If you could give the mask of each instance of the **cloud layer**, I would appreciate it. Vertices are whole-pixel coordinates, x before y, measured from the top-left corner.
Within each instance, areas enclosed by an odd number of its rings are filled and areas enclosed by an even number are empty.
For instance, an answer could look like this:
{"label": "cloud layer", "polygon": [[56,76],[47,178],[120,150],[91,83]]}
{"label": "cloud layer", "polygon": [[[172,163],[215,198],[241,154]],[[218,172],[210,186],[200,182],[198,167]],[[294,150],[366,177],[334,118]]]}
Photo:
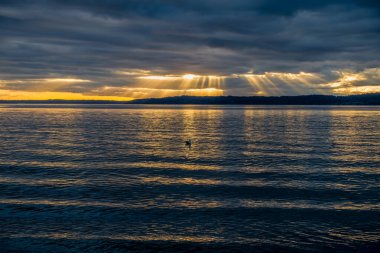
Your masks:
{"label": "cloud layer", "polygon": [[[36,92],[61,92],[94,96],[113,96],[128,98],[184,94],[190,90],[207,89],[208,94],[253,95],[257,94],[278,95],[350,93],[373,92],[379,91],[380,79],[380,2],[373,0],[335,0],[285,1],[263,0],[194,0],[190,1],[160,0],[112,0],[106,1],[84,0],[46,0],[34,1],[0,0],[0,88],[3,94],[22,92],[35,96]],[[190,73],[193,78],[186,78]]]}

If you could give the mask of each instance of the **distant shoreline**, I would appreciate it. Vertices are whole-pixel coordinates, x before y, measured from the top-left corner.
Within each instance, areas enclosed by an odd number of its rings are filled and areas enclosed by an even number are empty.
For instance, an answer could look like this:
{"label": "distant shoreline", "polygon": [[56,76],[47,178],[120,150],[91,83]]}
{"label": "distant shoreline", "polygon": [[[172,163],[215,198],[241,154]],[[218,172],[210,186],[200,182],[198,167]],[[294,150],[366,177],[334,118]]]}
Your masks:
{"label": "distant shoreline", "polygon": [[167,104],[178,105],[380,105],[380,93],[376,93],[372,94],[352,95],[345,96],[323,95],[282,96],[275,97],[253,96],[246,97],[240,96],[183,96],[159,98],[138,99],[130,101],[91,100],[0,100],[0,104],[120,104],[159,104],[163,105]]}

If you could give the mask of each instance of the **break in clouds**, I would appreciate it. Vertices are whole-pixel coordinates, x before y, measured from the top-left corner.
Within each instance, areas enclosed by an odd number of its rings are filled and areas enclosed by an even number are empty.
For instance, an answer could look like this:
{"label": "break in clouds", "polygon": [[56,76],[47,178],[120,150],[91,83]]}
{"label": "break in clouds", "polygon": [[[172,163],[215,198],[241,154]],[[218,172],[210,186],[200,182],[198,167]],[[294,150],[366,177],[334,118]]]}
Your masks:
{"label": "break in clouds", "polygon": [[306,1],[242,0],[195,0],[189,1],[159,0],[114,0],[106,1],[84,0],[48,0],[34,1],[0,0],[0,98],[11,99],[32,97],[43,93],[48,98],[54,98],[60,94],[79,94],[84,97],[123,98],[157,97],[186,94],[203,95],[286,95],[309,94],[345,94],[375,92],[380,92],[380,2],[376,0],[312,0]]}

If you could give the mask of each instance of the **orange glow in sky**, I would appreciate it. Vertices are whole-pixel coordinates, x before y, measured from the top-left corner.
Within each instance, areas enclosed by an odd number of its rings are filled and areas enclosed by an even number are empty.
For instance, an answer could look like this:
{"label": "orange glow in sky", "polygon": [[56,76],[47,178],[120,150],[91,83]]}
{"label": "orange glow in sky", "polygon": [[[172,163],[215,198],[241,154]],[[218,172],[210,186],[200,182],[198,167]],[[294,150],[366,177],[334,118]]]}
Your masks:
{"label": "orange glow in sky", "polygon": [[[236,88],[227,83],[233,80],[241,87],[245,87],[243,93],[238,95],[253,95],[276,96],[283,95],[284,90],[296,95],[304,94],[308,92],[312,94],[340,94],[344,95],[366,93],[379,92],[379,87],[376,80],[380,78],[380,69],[374,68],[359,72],[336,72],[336,79],[327,79],[322,75],[315,73],[300,72],[296,73],[267,72],[256,74],[251,71],[244,74],[216,75],[199,75],[194,73],[174,74],[167,74],[141,69],[121,70],[112,73],[119,82],[117,85],[112,85],[113,81],[110,77],[110,84],[95,80],[73,76],[63,77],[54,77],[35,79],[0,80],[0,100],[47,100],[51,99],[74,100],[104,100],[127,101],[142,98],[162,97],[188,95],[195,96],[212,96],[231,95],[226,91]],[[368,78],[372,78],[376,81],[368,82]]]}
{"label": "orange glow in sky", "polygon": [[134,99],[130,97],[108,96],[84,95],[80,93],[64,92],[36,92],[22,91],[4,90],[0,90],[0,100],[47,100],[51,99],[68,100],[104,100],[125,101],[129,101]]}

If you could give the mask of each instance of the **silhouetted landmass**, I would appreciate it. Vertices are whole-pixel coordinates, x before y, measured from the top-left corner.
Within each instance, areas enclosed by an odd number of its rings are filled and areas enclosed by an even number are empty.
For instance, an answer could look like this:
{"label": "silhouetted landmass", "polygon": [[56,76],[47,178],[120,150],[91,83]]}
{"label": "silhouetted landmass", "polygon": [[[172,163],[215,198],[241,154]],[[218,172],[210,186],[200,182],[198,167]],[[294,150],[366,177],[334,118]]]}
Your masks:
{"label": "silhouetted landmass", "polygon": [[285,96],[273,96],[269,97],[261,96],[249,96],[245,97],[239,96],[183,96],[160,98],[139,99],[131,101],[111,101],[103,100],[105,101],[93,100],[42,100],[4,101],[6,100],[0,101],[0,103],[16,103],[39,104],[196,104],[203,105],[207,104],[220,105],[297,105],[380,105],[380,93],[375,93],[369,94],[344,96],[322,95]]}
{"label": "silhouetted landmass", "polygon": [[235,104],[244,105],[380,105],[380,93],[376,94],[369,94],[345,96],[319,95],[291,96],[268,97],[260,96],[241,97],[239,96],[221,96],[209,97],[187,96],[160,98],[141,99],[132,101],[129,103],[138,104],[224,104],[231,105]]}

